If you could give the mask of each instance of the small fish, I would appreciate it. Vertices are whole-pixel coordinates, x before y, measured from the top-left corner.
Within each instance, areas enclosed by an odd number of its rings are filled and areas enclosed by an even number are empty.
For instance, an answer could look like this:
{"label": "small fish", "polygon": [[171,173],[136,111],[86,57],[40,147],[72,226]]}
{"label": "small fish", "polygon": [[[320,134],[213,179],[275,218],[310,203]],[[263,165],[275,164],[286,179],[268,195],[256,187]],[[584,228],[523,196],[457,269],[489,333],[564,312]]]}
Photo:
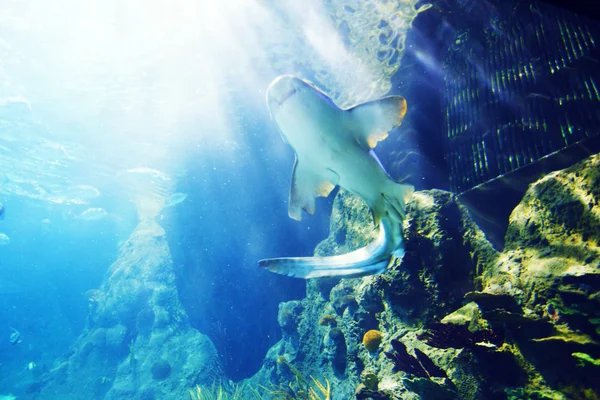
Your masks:
{"label": "small fish", "polygon": [[37,365],[36,363],[32,361],[33,362],[29,362],[26,367],[27,370],[32,371]]}
{"label": "small fish", "polygon": [[22,343],[21,335],[19,331],[14,328],[10,327],[11,330],[13,331],[10,336],[9,340],[12,345],[14,345]]}
{"label": "small fish", "polygon": [[267,259],[259,261],[259,265],[273,272],[306,279],[325,276],[354,277],[380,273],[385,271],[393,255],[401,258],[403,254],[400,224],[405,216],[405,204],[412,195],[415,188],[411,185],[397,183],[390,178],[372,149],[388,136],[388,132],[401,124],[407,110],[406,100],[399,96],[392,96],[358,105],[349,109],[340,109],[327,95],[310,83],[292,76],[285,75],[277,78],[269,85],[266,98],[271,117],[278,127],[282,137],[295,151],[296,157],[292,175],[288,213],[292,219],[301,220],[302,210],[314,214],[316,197],[327,197],[337,185],[364,199],[370,208],[375,225],[379,227],[379,235],[377,239],[365,247],[349,253],[330,257],[304,257]]}
{"label": "small fish", "polygon": [[0,220],[4,220],[5,209],[2,203],[0,201]]}
{"label": "small fish", "polygon": [[176,205],[182,202],[187,198],[187,194],[183,193],[175,193],[168,197],[168,198],[165,203],[165,207],[171,207]]}
{"label": "small fish", "polygon": [[0,233],[0,245],[8,245],[10,243],[10,239],[6,234],[2,233]]}
{"label": "small fish", "polygon": [[99,220],[104,218],[108,215],[107,211],[102,208],[89,208],[76,217],[76,219],[79,219],[87,221],[92,221]]}

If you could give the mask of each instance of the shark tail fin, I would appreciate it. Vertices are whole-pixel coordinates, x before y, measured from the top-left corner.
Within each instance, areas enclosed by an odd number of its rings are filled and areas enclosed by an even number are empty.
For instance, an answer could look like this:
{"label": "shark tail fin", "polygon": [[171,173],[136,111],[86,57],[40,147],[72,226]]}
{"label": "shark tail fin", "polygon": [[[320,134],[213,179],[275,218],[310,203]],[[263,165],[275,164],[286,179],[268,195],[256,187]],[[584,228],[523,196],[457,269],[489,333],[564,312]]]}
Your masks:
{"label": "shark tail fin", "polygon": [[400,230],[400,226],[389,218],[383,218],[379,226],[379,233],[377,238],[366,246],[345,254],[322,257],[300,257],[264,259],[259,261],[259,266],[272,272],[293,277],[307,279],[325,277],[337,277],[352,278],[376,274],[384,272],[394,257],[402,259],[404,252]]}
{"label": "shark tail fin", "polygon": [[345,265],[334,265],[328,264],[328,257],[300,257],[296,258],[278,258],[259,260],[259,266],[275,273],[292,277],[306,279],[329,277],[334,277],[353,278],[382,273],[385,271],[389,263],[388,259],[358,266],[353,264]]}

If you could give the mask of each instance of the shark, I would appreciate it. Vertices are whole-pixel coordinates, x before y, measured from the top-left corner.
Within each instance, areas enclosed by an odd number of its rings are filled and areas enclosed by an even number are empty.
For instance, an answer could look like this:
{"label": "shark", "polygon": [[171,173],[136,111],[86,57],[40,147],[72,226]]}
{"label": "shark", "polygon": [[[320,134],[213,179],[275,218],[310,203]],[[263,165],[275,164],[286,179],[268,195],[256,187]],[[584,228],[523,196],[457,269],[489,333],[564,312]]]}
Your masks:
{"label": "shark", "polygon": [[384,272],[393,256],[402,257],[404,253],[401,224],[405,217],[405,206],[414,191],[414,186],[396,182],[387,173],[373,150],[379,142],[388,137],[390,131],[401,124],[407,110],[407,100],[400,96],[390,96],[344,109],[339,108],[324,92],[308,81],[291,75],[282,75],[273,80],[266,91],[267,108],[285,143],[293,148],[295,155],[289,198],[288,213],[290,218],[301,221],[303,210],[314,215],[317,197],[327,197],[338,186],[364,199],[370,209],[375,225],[379,230],[377,238],[363,248],[344,254],[325,257],[293,257],[264,259],[259,261],[259,266],[275,273],[305,279],[334,276],[339,277],[360,277]]}

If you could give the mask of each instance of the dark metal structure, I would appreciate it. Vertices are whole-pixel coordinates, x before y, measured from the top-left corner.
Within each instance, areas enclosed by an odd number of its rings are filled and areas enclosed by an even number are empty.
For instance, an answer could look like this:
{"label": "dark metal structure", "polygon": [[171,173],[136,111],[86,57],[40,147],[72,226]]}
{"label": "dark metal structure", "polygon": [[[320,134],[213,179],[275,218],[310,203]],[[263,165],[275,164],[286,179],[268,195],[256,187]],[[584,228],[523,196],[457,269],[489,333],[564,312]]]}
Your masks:
{"label": "dark metal structure", "polygon": [[461,201],[469,206],[492,241],[501,247],[509,213],[519,201],[530,183],[544,173],[567,167],[600,150],[600,23],[585,16],[539,1],[504,0],[500,1],[484,1],[467,0],[441,4],[446,14],[445,23],[441,28],[447,43],[446,55],[442,57],[445,74],[443,100],[445,143],[444,152],[449,171],[451,190],[460,195]]}

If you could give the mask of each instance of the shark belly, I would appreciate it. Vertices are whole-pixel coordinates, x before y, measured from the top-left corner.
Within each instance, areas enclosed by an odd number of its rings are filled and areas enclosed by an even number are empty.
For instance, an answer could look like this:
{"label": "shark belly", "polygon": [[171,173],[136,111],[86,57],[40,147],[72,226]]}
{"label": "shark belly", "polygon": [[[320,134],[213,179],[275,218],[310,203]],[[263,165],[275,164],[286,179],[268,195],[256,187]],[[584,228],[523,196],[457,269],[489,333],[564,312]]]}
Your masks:
{"label": "shark belly", "polygon": [[376,159],[367,154],[361,149],[349,146],[347,152],[355,156],[350,159],[346,157],[332,160],[332,169],[338,173],[340,177],[339,186],[352,193],[364,199],[371,208],[381,197],[385,187],[391,181],[386,173],[381,167]]}
{"label": "shark belly", "polygon": [[411,185],[397,184],[387,174],[377,158],[371,151],[377,141],[385,139],[388,130],[400,124],[406,110],[406,101],[400,96],[386,98],[342,111],[322,92],[309,83],[290,76],[282,76],[275,79],[267,90],[267,105],[284,141],[294,149],[296,158],[293,170],[289,204],[289,216],[297,220],[301,219],[302,208],[311,215],[315,208],[315,198],[321,196],[326,197],[336,185],[364,199],[371,209],[379,233],[377,239],[365,247],[342,255],[326,257],[299,257],[262,259],[258,265],[276,273],[307,279],[326,276],[353,277],[375,274],[385,271],[393,255],[400,257],[403,253],[401,231],[399,222],[404,218],[404,203],[414,189]]}

